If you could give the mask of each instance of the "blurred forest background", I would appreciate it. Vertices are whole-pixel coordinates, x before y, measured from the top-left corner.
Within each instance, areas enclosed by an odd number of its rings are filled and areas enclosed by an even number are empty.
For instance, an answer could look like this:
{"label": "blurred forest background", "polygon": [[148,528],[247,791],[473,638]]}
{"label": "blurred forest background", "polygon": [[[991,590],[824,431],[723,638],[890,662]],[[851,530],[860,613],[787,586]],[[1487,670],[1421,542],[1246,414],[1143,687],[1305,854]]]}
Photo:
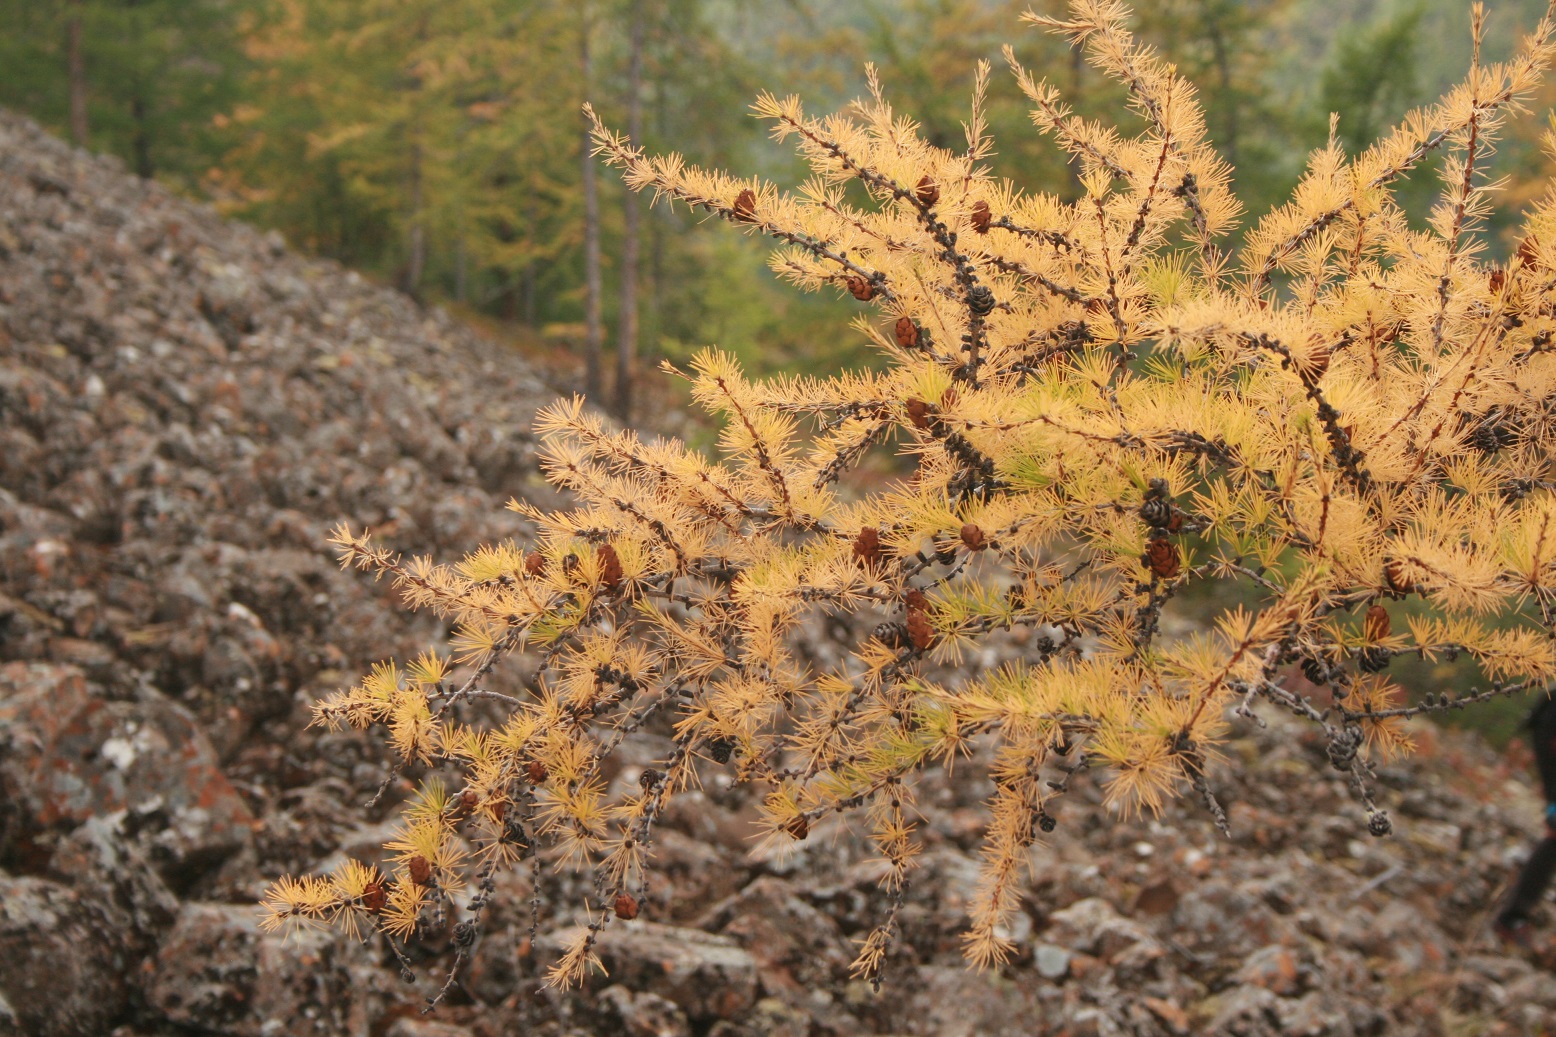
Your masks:
{"label": "blurred forest background", "polygon": [[[630,391],[661,356],[680,361],[701,344],[719,343],[759,371],[869,362],[830,300],[801,297],[765,273],[765,243],[733,234],[692,232],[698,217],[626,195],[617,177],[588,159],[579,105],[586,99],[652,151],[680,151],[692,161],[797,183],[803,171],[744,110],[759,89],[802,94],[813,111],[832,111],[863,91],[863,64],[876,62],[895,105],[950,147],[960,141],[976,59],[995,62],[991,123],[999,149],[995,171],[1032,189],[1072,196],[1078,186],[1055,148],[1030,127],[1020,93],[1000,74],[1004,41],[1061,87],[1082,115],[1116,112],[1121,95],[1054,38],[1018,24],[1032,0],[789,0],[761,5],[729,0],[0,0],[0,102],[232,216],[281,231],[294,247],[335,259],[440,304],[551,360],[562,376],[630,415]],[[1461,75],[1469,59],[1466,3],[1456,0],[1162,0],[1138,6],[1139,29],[1202,88],[1214,137],[1237,168],[1240,193],[1255,216],[1285,195],[1337,110],[1341,139],[1354,151]],[[1512,181],[1501,212],[1511,217],[1545,159],[1538,144],[1554,89],[1498,155]],[[1492,8],[1487,56],[1501,58],[1544,8],[1540,0],[1507,0]],[[1412,185],[1423,214],[1437,185],[1429,172]],[[1036,0],[1036,9],[1058,11],[1062,0]],[[638,374],[623,378],[622,347]],[[1493,226],[1489,247],[1506,249]]]}
{"label": "blurred forest background", "polygon": [[[1032,130],[1016,87],[999,74],[1004,41],[1061,87],[1083,115],[1115,112],[1121,96],[1054,38],[1017,24],[1031,0],[791,0],[761,5],[729,0],[0,0],[0,102],[234,217],[281,231],[294,247],[339,260],[430,302],[442,303],[535,353],[623,413],[640,376],[620,378],[622,345],[640,373],[710,342],[735,351],[757,371],[868,362],[829,300],[801,297],[765,273],[765,243],[735,234],[692,232],[698,217],[626,195],[617,177],[588,160],[579,105],[587,98],[649,149],[796,184],[803,172],[744,110],[759,89],[801,93],[814,111],[832,111],[863,91],[863,64],[876,62],[895,105],[951,147],[960,141],[976,59],[996,63],[991,121],[999,148],[995,171],[1032,189],[1072,196],[1077,185],[1055,148]],[[1469,57],[1466,2],[1447,0],[1159,0],[1137,11],[1139,29],[1202,88],[1214,137],[1237,168],[1241,196],[1256,215],[1290,190],[1307,152],[1325,138],[1329,111],[1345,112],[1338,131],[1353,151],[1461,75]],[[1543,170],[1543,109],[1502,146],[1499,163],[1513,177],[1502,213],[1515,214],[1523,187]],[[1487,56],[1501,57],[1540,14],[1541,0],[1508,0],[1492,8]],[[1429,173],[1413,183],[1423,213],[1436,186]],[[1060,9],[1060,0],[1036,0],[1038,10]],[[1490,248],[1506,249],[1493,226]]]}

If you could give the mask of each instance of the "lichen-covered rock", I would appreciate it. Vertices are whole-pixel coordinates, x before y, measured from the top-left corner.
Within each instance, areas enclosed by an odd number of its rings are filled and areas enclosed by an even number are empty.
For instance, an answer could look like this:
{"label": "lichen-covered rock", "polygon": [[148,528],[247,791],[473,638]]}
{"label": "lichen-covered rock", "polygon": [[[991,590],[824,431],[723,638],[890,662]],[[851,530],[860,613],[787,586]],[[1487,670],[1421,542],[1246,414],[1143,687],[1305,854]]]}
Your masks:
{"label": "lichen-covered rock", "polygon": [[378,969],[376,955],[361,945],[318,930],[295,933],[289,938],[260,931],[254,907],[192,902],[184,905],[171,932],[162,940],[145,994],[150,1005],[171,1023],[198,1031],[252,1037],[286,1034],[290,1037],[366,1037],[383,1010],[385,974]]}
{"label": "lichen-covered rock", "polygon": [[107,1033],[129,1007],[137,962],[126,945],[128,935],[113,925],[114,919],[82,891],[32,876],[11,877],[0,873],[0,1034],[6,1033],[6,1015],[11,1016],[13,1032],[30,1037],[79,1037]]}
{"label": "lichen-covered rock", "polygon": [[732,936],[754,959],[763,992],[792,1001],[813,989],[827,987],[845,980],[852,957],[836,923],[796,895],[793,886],[775,877],[765,876],[752,881],[741,892],[715,905],[699,922],[699,927]]}
{"label": "lichen-covered rock", "polygon": [[[693,1022],[737,1017],[757,1001],[757,970],[755,958],[733,938],[693,929],[641,921],[613,925],[602,932],[595,947],[609,977],[631,990],[648,991],[675,1003]],[[541,955],[558,956],[579,932],[571,928],[551,932],[538,942]]]}
{"label": "lichen-covered rock", "polygon": [[94,904],[102,911],[109,925],[134,949],[148,953],[173,922],[180,904],[146,853],[145,846],[126,832],[127,815],[122,812],[89,819],[55,844],[49,863],[50,874],[94,895]]}
{"label": "lichen-covered rock", "polygon": [[0,667],[0,729],[7,730],[8,749],[0,766],[0,787],[19,808],[16,833],[7,842],[51,829],[68,830],[88,820],[118,812],[131,815],[158,865],[176,885],[184,885],[243,845],[251,836],[254,817],[224,774],[200,726],[189,712],[150,688],[142,689],[136,701],[110,701],[74,668],[11,662]]}

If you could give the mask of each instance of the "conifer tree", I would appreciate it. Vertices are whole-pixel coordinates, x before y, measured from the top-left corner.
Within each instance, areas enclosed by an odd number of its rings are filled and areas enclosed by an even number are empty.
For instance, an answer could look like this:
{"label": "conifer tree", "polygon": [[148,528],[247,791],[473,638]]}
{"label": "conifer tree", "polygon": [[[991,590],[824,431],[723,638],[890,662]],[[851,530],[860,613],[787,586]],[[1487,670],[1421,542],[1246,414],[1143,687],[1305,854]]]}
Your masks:
{"label": "conifer tree", "polygon": [[[1351,158],[1331,131],[1288,202],[1258,219],[1236,250],[1226,243],[1242,214],[1189,82],[1132,35],[1118,0],[1071,0],[1068,17],[1027,20],[1066,39],[1129,94],[1126,125],[1079,118],[1008,49],[1007,62],[1041,132],[1081,164],[1084,195],[1070,203],[993,176],[983,113],[990,68],[978,67],[963,145],[929,144],[877,83],[844,114],[815,118],[795,99],[762,94],[754,111],[809,162],[813,176],[794,191],[646,153],[597,122],[598,151],[632,186],[778,240],[773,269],[803,289],[837,295],[887,361],[880,371],[751,380],[726,353],[703,351],[687,372],[694,400],[723,423],[715,456],[608,426],[573,398],[541,413],[545,474],[577,501],[560,511],[511,502],[538,530],[531,544],[491,544],[454,563],[399,558],[362,531],[336,531],[342,562],[393,580],[411,607],[432,609],[453,624],[452,653],[386,664],[315,707],[320,724],[382,728],[402,761],[435,768],[405,814],[388,875],[351,863],[330,876],[284,879],[267,898],[267,926],[326,920],[401,943],[438,922],[456,890],[475,889],[452,934],[458,970],[501,870],[538,853],[555,868],[590,868],[596,883],[584,927],[549,975],[567,985],[588,974],[600,930],[641,911],[656,825],[670,800],[721,767],[761,789],[764,840],[789,845],[834,813],[859,820],[885,863],[890,907],[859,949],[857,975],[879,977],[918,851],[914,782],[926,767],[984,765],[992,779],[980,890],[965,933],[967,959],[989,967],[1011,953],[1003,934],[1033,842],[1049,836],[1064,795],[1080,781],[1100,781],[1109,808],[1129,815],[1191,790],[1222,825],[1214,765],[1233,716],[1280,710],[1314,724],[1374,836],[1392,828],[1371,794],[1372,766],[1410,748],[1406,718],[1499,696],[1547,691],[1556,676],[1556,406],[1556,191],[1528,211],[1513,260],[1491,266],[1472,233],[1491,209],[1485,152],[1548,68],[1556,42],[1550,10],[1507,62],[1475,61],[1462,83]],[[1400,654],[1478,663],[1491,687],[1410,703],[1387,671]],[[670,749],[625,800],[608,800],[600,766],[632,732],[661,721],[674,731]],[[851,616],[860,635],[843,662],[813,667],[799,649],[821,615]],[[1423,230],[1411,229],[1394,188],[1440,154],[1440,193]],[[875,449],[895,450],[913,471],[885,489],[852,482],[850,472]],[[540,661],[533,693],[496,691],[493,670],[521,651]],[[1250,605],[1194,606],[1183,592],[1212,583],[1240,589]],[[1201,633],[1171,641],[1158,635],[1167,613],[1198,619]],[[980,670],[982,647],[1002,649],[1008,662]]]}
{"label": "conifer tree", "polygon": [[237,99],[247,63],[239,43],[239,26],[256,8],[256,0],[71,0],[45,4],[29,0],[0,0],[0,104],[23,109],[47,124],[69,131],[74,144],[116,152],[141,176],[157,175],[186,188],[195,188],[213,156],[228,144],[221,117]]}

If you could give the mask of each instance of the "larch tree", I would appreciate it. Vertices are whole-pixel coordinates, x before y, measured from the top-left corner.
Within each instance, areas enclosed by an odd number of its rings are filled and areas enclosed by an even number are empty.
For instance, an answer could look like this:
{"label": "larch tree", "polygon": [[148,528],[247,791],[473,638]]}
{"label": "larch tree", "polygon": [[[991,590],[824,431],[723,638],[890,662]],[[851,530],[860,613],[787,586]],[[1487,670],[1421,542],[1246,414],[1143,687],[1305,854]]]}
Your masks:
{"label": "larch tree", "polygon": [[[477,936],[499,872],[533,857],[595,878],[576,938],[549,974],[560,985],[586,977],[601,930],[642,912],[657,823],[671,800],[721,767],[760,788],[762,840],[788,846],[832,814],[858,819],[884,863],[889,907],[859,948],[856,975],[879,977],[918,852],[915,778],[929,766],[985,767],[992,782],[980,885],[964,938],[968,961],[990,967],[1011,953],[1004,934],[1033,843],[1053,832],[1060,803],[1077,782],[1100,781],[1109,807],[1129,815],[1191,791],[1221,824],[1214,764],[1235,716],[1283,710],[1314,726],[1355,796],[1358,820],[1376,837],[1392,827],[1372,796],[1373,765],[1411,748],[1406,718],[1501,696],[1548,691],[1556,677],[1556,190],[1527,211],[1512,260],[1488,264],[1474,232],[1492,210],[1485,151],[1536,88],[1556,49],[1550,11],[1506,62],[1476,59],[1461,83],[1352,156],[1332,131],[1287,202],[1259,218],[1235,247],[1229,236],[1244,216],[1191,84],[1133,35],[1117,0],[1071,0],[1068,16],[1027,20],[1066,39],[1127,93],[1127,126],[1078,116],[1009,49],[1005,60],[1040,132],[1080,164],[1083,195],[1071,202],[994,176],[985,118],[989,65],[978,67],[963,142],[929,142],[879,84],[841,115],[811,116],[797,98],[761,94],[754,110],[812,169],[795,190],[654,155],[597,122],[597,151],[635,188],[777,240],[773,269],[802,289],[838,296],[884,359],[881,369],[752,380],[726,352],[703,351],[686,372],[694,400],[722,423],[713,454],[612,427],[572,398],[538,416],[546,476],[576,502],[556,511],[512,501],[537,531],[528,544],[492,544],[451,563],[397,557],[363,531],[337,530],[341,561],[392,580],[410,607],[431,609],[452,625],[451,652],[383,665],[315,707],[319,724],[381,729],[403,763],[431,768],[388,849],[388,871],[351,861],[329,876],[282,879],[266,898],[266,927],[326,921],[402,945],[452,916],[453,978]],[[1478,664],[1490,687],[1410,703],[1388,670],[1401,654]],[[670,745],[629,796],[610,800],[600,768],[626,737],[662,723]],[[812,666],[800,649],[815,617],[849,616],[857,635],[843,660]],[[1415,230],[1394,190],[1438,154],[1438,199]],[[529,691],[497,691],[490,678],[515,653],[531,653],[540,674]],[[888,486],[854,478],[861,459],[892,450],[910,470]],[[1247,604],[1224,608],[1184,592],[1213,584],[1239,589]],[[1200,632],[1170,641],[1159,634],[1167,614],[1193,619]],[[984,669],[975,650],[1005,644],[1005,662]],[[1016,627],[1029,632],[1019,653],[1003,640]]]}

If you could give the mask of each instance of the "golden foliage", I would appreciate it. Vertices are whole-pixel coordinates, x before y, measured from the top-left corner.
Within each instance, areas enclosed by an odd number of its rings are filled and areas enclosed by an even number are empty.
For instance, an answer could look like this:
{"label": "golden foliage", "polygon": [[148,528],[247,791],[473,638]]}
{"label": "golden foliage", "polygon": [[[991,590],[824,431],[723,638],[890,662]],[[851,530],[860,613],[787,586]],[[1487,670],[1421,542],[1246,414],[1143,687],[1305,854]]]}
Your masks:
{"label": "golden foliage", "polygon": [[[335,533],[342,561],[391,578],[410,604],[448,617],[462,680],[438,657],[385,665],[316,708],[321,723],[384,727],[400,757],[459,774],[457,795],[430,781],[407,814],[379,915],[362,909],[364,876],[281,881],[270,893],[267,923],[370,920],[402,939],[415,931],[418,913],[548,845],[555,865],[596,869],[597,894],[552,981],[580,981],[619,896],[642,888],[656,821],[670,798],[721,765],[764,787],[762,835],[775,844],[803,839],[821,818],[858,809],[887,868],[891,915],[862,942],[856,973],[878,976],[914,855],[912,781],[923,766],[953,766],[984,745],[995,789],[966,953],[977,964],[999,963],[1029,845],[1052,826],[1054,802],[1087,767],[1103,767],[1109,808],[1152,811],[1189,786],[1218,813],[1205,775],[1233,713],[1271,705],[1315,722],[1380,835],[1389,825],[1368,794],[1369,761],[1409,750],[1403,719],[1418,712],[1381,673],[1396,654],[1472,658],[1502,683],[1469,699],[1545,686],[1556,677],[1556,530],[1551,529],[1556,428],[1556,192],[1528,212],[1520,250],[1506,269],[1488,265],[1473,234],[1497,189],[1481,172],[1486,150],[1553,56],[1549,16],[1509,62],[1474,66],[1464,82],[1357,157],[1330,143],[1312,154],[1292,201],[1260,219],[1237,249],[1226,238],[1241,214],[1189,83],[1131,36],[1114,0],[1072,0],[1067,20],[1033,17],[1127,88],[1138,131],[1081,120],[1008,54],[1039,129],[1075,158],[1085,191],[1073,204],[994,178],[976,113],[964,152],[931,146],[886,101],[879,83],[846,113],[815,119],[794,99],[762,95],[754,110],[808,159],[813,176],[794,192],[643,153],[596,121],[598,151],[631,185],[781,241],[772,266],[794,284],[866,302],[854,324],[887,358],[881,372],[751,382],[727,354],[702,352],[689,370],[693,399],[723,422],[716,457],[610,428],[573,398],[538,415],[547,477],[577,500],[566,512],[513,503],[539,527],[534,544],[483,547],[452,567],[399,559],[345,527]],[[599,768],[619,742],[658,713],[674,726],[673,748],[625,802],[608,803]],[[1239,586],[1246,607],[1198,617],[1204,634],[1163,645],[1156,630],[1187,589],[1210,581]],[[1444,152],[1442,195],[1424,230],[1413,230],[1390,190],[1431,152]],[[846,660],[818,672],[800,648],[820,614],[854,615],[862,632]],[[514,698],[484,689],[492,665],[521,650],[542,658],[538,691]],[[883,489],[848,485],[844,477],[881,444],[911,461],[911,475]],[[977,649],[1001,630],[1026,631],[1022,664],[976,673]],[[508,719],[491,730],[457,722],[471,701],[495,703]],[[1418,600],[1416,615],[1391,617],[1384,600]]]}

